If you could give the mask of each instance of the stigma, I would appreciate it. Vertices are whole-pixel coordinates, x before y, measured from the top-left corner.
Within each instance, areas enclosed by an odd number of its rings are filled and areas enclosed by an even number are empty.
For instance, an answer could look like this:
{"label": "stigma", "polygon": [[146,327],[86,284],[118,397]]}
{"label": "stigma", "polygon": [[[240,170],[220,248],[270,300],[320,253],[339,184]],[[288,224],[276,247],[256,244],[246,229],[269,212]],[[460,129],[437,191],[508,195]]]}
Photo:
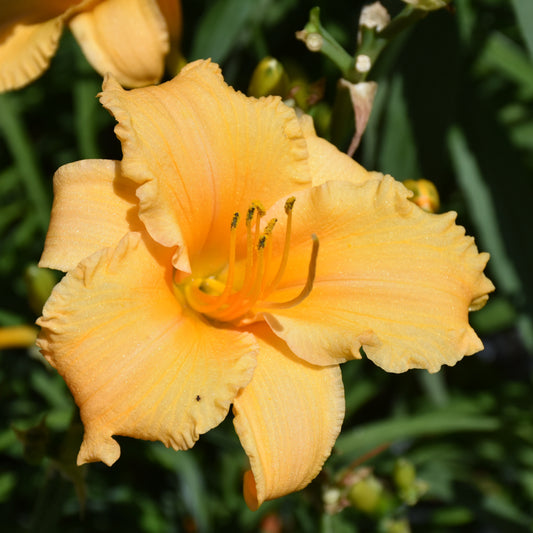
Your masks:
{"label": "stigma", "polygon": [[315,235],[311,236],[312,244],[309,265],[305,283],[298,295],[290,300],[282,302],[267,301],[268,298],[282,283],[289,259],[292,224],[292,214],[296,198],[292,197],[285,202],[286,227],[281,257],[272,257],[272,237],[278,221],[275,217],[267,222],[261,231],[261,220],[266,213],[260,203],[252,203],[246,213],[244,222],[246,233],[245,249],[237,261],[237,232],[243,218],[239,212],[234,213],[230,225],[229,251],[227,265],[223,277],[215,276],[198,278],[192,277],[179,284],[188,306],[197,312],[215,321],[235,324],[244,323],[252,318],[261,310],[293,307],[305,299],[312,290],[315,276],[319,245],[318,239]]}

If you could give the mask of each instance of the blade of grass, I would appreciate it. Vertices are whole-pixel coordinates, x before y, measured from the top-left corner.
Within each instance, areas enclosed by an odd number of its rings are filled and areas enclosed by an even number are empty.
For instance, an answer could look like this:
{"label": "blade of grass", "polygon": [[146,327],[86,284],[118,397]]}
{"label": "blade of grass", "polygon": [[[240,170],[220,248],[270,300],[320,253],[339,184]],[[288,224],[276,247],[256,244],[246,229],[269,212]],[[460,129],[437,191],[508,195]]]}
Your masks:
{"label": "blade of grass", "polygon": [[349,462],[381,445],[401,440],[432,435],[440,435],[457,432],[486,431],[492,431],[498,428],[499,422],[494,418],[486,416],[461,413],[451,410],[438,410],[430,413],[401,417],[395,419],[372,423],[344,433],[338,438],[335,447],[337,453],[335,457],[345,462]]}
{"label": "blade of grass", "polygon": [[517,21],[522,33],[525,42],[528,48],[531,60],[533,61],[533,2],[530,0],[511,0],[515,11]]}
{"label": "blade of grass", "polygon": [[507,252],[504,241],[504,237],[499,226],[494,204],[494,199],[489,188],[485,183],[475,157],[469,147],[463,132],[457,126],[450,129],[448,140],[450,152],[458,181],[469,205],[471,206],[470,214],[478,230],[480,239],[483,244],[483,248],[491,252],[491,266],[498,274],[499,287],[505,291],[512,294],[521,290],[521,283],[513,264]]}
{"label": "blade of grass", "polygon": [[16,103],[13,96],[8,94],[2,94],[0,98],[0,132],[4,135],[5,142],[14,159],[20,173],[20,177],[26,190],[29,199],[35,211],[35,216],[41,229],[45,232],[48,226],[51,203],[49,195],[44,185],[44,180],[40,170],[36,155],[24,124],[17,111]]}

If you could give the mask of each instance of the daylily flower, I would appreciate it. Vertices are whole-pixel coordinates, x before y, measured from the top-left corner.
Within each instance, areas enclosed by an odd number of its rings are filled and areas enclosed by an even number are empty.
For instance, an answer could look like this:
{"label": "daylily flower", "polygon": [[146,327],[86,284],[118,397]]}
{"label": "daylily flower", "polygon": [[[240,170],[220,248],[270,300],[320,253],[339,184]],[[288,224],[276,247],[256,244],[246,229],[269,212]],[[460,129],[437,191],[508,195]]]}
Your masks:
{"label": "daylily flower", "polygon": [[116,133],[123,146],[123,161],[85,160],[62,166],[54,177],[55,199],[41,266],[68,271],[49,299],[38,322],[42,329],[38,343],[45,357],[65,379],[79,407],[85,431],[77,462],[102,461],[111,466],[121,454],[114,435],[161,441],[177,450],[189,449],[202,434],[221,423],[232,404],[235,428],[252,467],[244,476],[244,499],[253,510],[264,501],[303,488],[316,476],[331,451],[344,419],[344,396],[339,363],[365,355],[390,373],[421,367],[433,372],[483,348],[468,322],[468,311],[482,306],[493,286],[483,273],[488,256],[478,252],[473,241],[454,221],[455,214],[429,215],[407,199],[410,193],[391,177],[368,171],[315,134],[309,117],[301,119],[277,97],[249,98],[225,85],[217,65],[202,60],[187,65],[176,78],[159,86],[126,91],[111,77],[105,78],[101,102],[117,119]]}
{"label": "daylily flower", "polygon": [[181,8],[178,0],[18,0],[0,2],[0,92],[16,89],[28,84],[43,73],[55,53],[65,25],[69,26],[91,65],[102,75],[110,71],[123,86],[136,87],[157,83],[164,73],[165,56],[177,46],[181,30]]}

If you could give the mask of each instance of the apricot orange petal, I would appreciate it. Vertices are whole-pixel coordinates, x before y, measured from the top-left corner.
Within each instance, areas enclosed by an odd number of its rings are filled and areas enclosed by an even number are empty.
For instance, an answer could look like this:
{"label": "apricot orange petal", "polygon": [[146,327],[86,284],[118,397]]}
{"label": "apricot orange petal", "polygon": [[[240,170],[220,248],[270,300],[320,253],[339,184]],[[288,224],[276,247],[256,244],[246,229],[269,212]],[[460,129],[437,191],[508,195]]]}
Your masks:
{"label": "apricot orange petal", "polygon": [[104,160],[84,160],[62,166],[54,176],[54,202],[43,254],[39,266],[67,271],[75,267],[81,260],[102,248],[116,245],[127,232],[141,230],[142,224],[137,217],[137,199],[135,195],[136,184],[121,176],[119,162]]}
{"label": "apricot orange petal", "polygon": [[166,246],[179,246],[179,253],[172,262],[181,272],[189,272],[201,252],[201,264],[195,264],[195,274],[200,276],[217,271],[227,260],[230,223],[235,212],[245,213],[252,201],[261,201],[266,209],[287,192],[310,185],[306,144],[295,113],[277,98],[255,99],[246,97],[226,85],[217,66],[207,61],[197,61],[186,66],[175,79],[158,86],[125,91],[111,77],[105,80],[101,101],[114,115],[118,122],[115,131],[122,143],[123,154],[122,171],[139,184],[140,216],[153,239]]}
{"label": "apricot orange petal", "polygon": [[234,402],[234,423],[237,433],[250,461],[251,471],[246,472],[244,478],[244,496],[249,507],[254,510],[266,500],[275,498],[303,488],[318,474],[330,452],[340,431],[344,415],[344,390],[339,366],[321,367],[310,365],[293,355],[282,340],[277,337],[262,323],[250,327],[260,347],[257,367],[249,385],[239,393]]}
{"label": "apricot orange petal", "polygon": [[[313,364],[326,365],[358,357],[361,346],[369,358],[389,372],[402,372],[410,368],[424,368],[432,372],[437,371],[442,364],[453,365],[464,356],[482,350],[482,343],[468,323],[468,309],[482,307],[494,285],[482,274],[489,254],[479,253],[471,237],[466,237],[462,227],[455,225],[455,214],[434,215],[425,212],[406,199],[410,194],[401,184],[388,177],[370,180],[359,186],[345,182],[331,182],[297,194],[294,208],[290,260],[281,286],[269,299],[276,301],[287,301],[297,293],[305,281],[312,232],[317,235],[320,243],[316,276],[312,292],[305,300],[292,308],[266,310],[264,317],[275,333],[285,340],[296,355]],[[279,203],[265,218],[276,215],[283,222]],[[280,242],[283,230],[272,236]],[[272,255],[283,245],[278,242]]]}
{"label": "apricot orange petal", "polygon": [[43,354],[65,379],[79,407],[85,432],[77,463],[102,461],[109,465],[116,461],[120,454],[119,444],[111,437],[118,435],[159,441],[176,449],[190,448],[200,435],[220,423],[225,416],[238,391],[250,382],[256,362],[257,346],[252,334],[214,328],[182,308],[172,291],[170,259],[170,251],[152,243],[146,244],[140,233],[128,233],[116,247],[101,250],[83,261],[56,286],[38,322],[42,329],[38,342]]}
{"label": "apricot orange petal", "polygon": [[71,8],[80,6],[85,7],[90,0],[48,0],[44,2],[41,0],[18,0],[16,1],[6,1],[0,3],[0,19],[1,23],[0,30],[3,31],[7,28],[11,28],[14,24],[25,23],[34,24],[55,18],[64,13]]}
{"label": "apricot orange petal", "polygon": [[158,6],[166,22],[171,48],[176,48],[178,47],[182,31],[182,19],[181,0],[157,0]]}
{"label": "apricot orange petal", "polygon": [[130,87],[143,86],[159,82],[164,72],[164,59],[169,50],[169,34],[165,19],[156,0],[106,0],[74,16],[69,23],[70,28],[91,65],[102,75],[111,72],[121,84]]}
{"label": "apricot orange petal", "polygon": [[368,171],[361,165],[346,154],[338,150],[334,145],[322,138],[317,136],[314,127],[312,118],[308,115],[303,115],[300,120],[308,148],[309,158],[309,168],[312,179],[312,185],[316,186],[330,180],[336,180],[349,181],[355,183],[363,183],[377,174],[374,172]]}
{"label": "apricot orange petal", "polygon": [[48,66],[51,58],[56,51],[66,20],[76,9],[86,7],[88,0],[79,1],[71,0],[52,0],[44,2],[39,0],[0,1],[0,92],[21,88],[40,76]]}
{"label": "apricot orange petal", "polygon": [[0,36],[0,92],[21,88],[37,78],[48,67],[50,60],[57,48],[64,24],[64,19],[61,15],[50,20],[33,24],[20,24],[13,27],[8,34],[4,33]]}

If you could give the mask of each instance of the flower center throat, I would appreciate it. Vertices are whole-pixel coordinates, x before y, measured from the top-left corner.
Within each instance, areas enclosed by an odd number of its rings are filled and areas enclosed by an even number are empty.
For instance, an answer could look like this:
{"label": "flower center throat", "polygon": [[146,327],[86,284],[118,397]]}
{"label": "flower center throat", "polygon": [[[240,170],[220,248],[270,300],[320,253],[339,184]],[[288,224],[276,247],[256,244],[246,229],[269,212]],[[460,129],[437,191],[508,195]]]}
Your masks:
{"label": "flower center throat", "polygon": [[284,308],[293,307],[305,299],[312,290],[315,275],[319,244],[317,236],[312,235],[312,249],[306,281],[301,291],[296,297],[284,302],[275,302],[265,301],[279,286],[283,279],[289,259],[293,208],[296,198],[292,197],[285,202],[285,213],[287,217],[283,250],[276,273],[272,279],[267,279],[268,268],[277,258],[272,258],[272,235],[277,222],[275,218],[271,219],[261,232],[260,227],[261,218],[266,214],[260,203],[252,203],[246,214],[246,252],[243,279],[236,287],[235,278],[236,274],[237,228],[241,218],[238,212],[234,213],[230,226],[229,256],[224,281],[215,276],[198,278],[190,277],[180,285],[188,305],[196,311],[210,318],[220,322],[240,323],[253,317],[256,311],[263,309]]}

